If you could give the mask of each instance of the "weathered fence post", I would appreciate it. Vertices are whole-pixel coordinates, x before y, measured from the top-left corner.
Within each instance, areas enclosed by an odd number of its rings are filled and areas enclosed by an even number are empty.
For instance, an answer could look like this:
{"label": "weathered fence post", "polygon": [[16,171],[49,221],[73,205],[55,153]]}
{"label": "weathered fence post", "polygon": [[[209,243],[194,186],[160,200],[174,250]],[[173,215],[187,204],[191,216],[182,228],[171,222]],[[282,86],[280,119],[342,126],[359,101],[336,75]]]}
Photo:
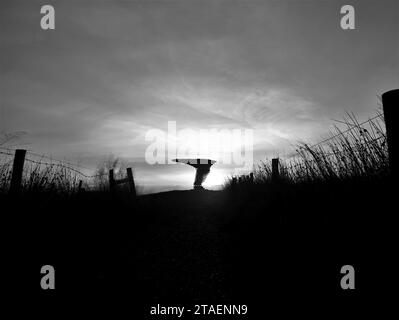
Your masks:
{"label": "weathered fence post", "polygon": [[273,158],[272,161],[272,181],[276,182],[279,178],[279,158]]}
{"label": "weathered fence post", "polygon": [[393,176],[399,176],[399,130],[395,127],[399,121],[399,89],[395,89],[382,94],[382,99],[384,116],[386,128],[387,141],[388,143],[389,161],[390,169]]}
{"label": "weathered fence post", "polygon": [[111,192],[114,192],[115,190],[115,186],[114,171],[115,170],[111,169],[109,171],[109,187]]}
{"label": "weathered fence post", "polygon": [[19,192],[21,187],[24,163],[26,154],[26,150],[21,149],[17,149],[16,151],[15,149],[15,154],[13,163],[12,174],[9,191],[11,194],[15,194]]}
{"label": "weathered fence post", "polygon": [[114,171],[113,169],[109,170],[109,187],[112,194],[116,191],[116,186],[119,184],[128,183],[129,185],[130,192],[136,197],[136,191],[134,179],[132,169],[130,168],[126,168],[127,174],[127,178],[116,180],[115,179],[114,175]]}
{"label": "weathered fence post", "polygon": [[79,193],[83,191],[85,190],[82,188],[83,181],[81,180],[79,180],[78,189],[78,193]]}
{"label": "weathered fence post", "polygon": [[129,186],[130,190],[134,197],[136,197],[136,192],[134,179],[133,175],[132,170],[131,168],[127,168],[127,174]]}
{"label": "weathered fence post", "polygon": [[254,174],[251,172],[249,176],[250,182],[253,183],[254,181]]}

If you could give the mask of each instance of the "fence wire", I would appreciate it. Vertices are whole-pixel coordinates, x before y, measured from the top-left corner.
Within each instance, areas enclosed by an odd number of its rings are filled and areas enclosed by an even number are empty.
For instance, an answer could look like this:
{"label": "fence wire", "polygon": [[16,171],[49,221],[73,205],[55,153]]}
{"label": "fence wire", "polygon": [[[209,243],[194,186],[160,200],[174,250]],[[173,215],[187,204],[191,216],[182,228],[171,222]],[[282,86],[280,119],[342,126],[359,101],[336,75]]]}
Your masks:
{"label": "fence wire", "polygon": [[[91,179],[108,175],[107,173],[101,174],[96,174],[92,175],[86,174],[79,169],[81,168],[90,170],[89,168],[79,165],[75,165],[69,162],[57,159],[41,154],[35,153],[31,151],[27,150],[27,156],[25,157],[25,161],[35,164],[39,166],[55,167],[73,172],[82,178],[87,179]],[[0,152],[1,155],[10,156],[14,158],[16,149],[9,148],[0,146],[1,151]],[[3,165],[11,165],[12,159],[11,160],[2,164]],[[39,160],[32,159],[29,155],[39,158]],[[44,161],[41,159],[46,159],[51,161]]]}
{"label": "fence wire", "polygon": [[[339,132],[339,133],[334,134],[330,137],[320,141],[312,145],[306,145],[304,146],[310,150],[327,143],[345,135],[357,129],[364,129],[362,126],[369,123],[373,123],[374,120],[379,119],[383,120],[383,115],[379,113],[375,116],[371,118],[360,123],[353,124],[340,121],[337,121],[346,125],[350,126],[349,128]],[[357,142],[357,143],[366,145],[382,139],[386,139],[386,137],[385,136],[381,136],[376,138],[368,140],[369,141]],[[299,150],[295,150],[295,152],[289,153],[289,154],[284,157],[286,158],[291,158],[301,156],[300,152]]]}

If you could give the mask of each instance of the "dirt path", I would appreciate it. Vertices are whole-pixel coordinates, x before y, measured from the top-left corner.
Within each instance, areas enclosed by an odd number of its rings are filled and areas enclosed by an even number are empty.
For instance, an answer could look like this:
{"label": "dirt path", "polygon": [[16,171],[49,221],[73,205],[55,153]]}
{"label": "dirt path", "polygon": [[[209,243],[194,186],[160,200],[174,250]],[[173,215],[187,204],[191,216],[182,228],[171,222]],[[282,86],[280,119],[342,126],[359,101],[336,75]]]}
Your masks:
{"label": "dirt path", "polygon": [[154,215],[149,224],[133,237],[133,243],[121,248],[122,263],[127,265],[134,270],[134,284],[141,289],[146,297],[153,301],[158,300],[170,300],[194,302],[199,301],[223,301],[229,298],[226,290],[225,263],[223,259],[224,238],[220,228],[223,222],[221,209],[225,201],[220,193],[208,191],[201,192],[181,191],[149,196],[141,201],[141,208],[145,214]]}

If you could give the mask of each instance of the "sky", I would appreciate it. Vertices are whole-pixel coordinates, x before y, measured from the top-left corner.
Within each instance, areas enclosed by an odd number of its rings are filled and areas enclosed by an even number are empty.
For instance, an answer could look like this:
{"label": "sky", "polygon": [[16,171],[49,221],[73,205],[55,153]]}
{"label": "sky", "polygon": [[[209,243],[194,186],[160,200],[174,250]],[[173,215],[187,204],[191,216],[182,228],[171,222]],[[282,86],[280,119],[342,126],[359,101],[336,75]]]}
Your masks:
{"label": "sky", "polygon": [[[298,141],[317,142],[327,135],[335,119],[341,119],[348,112],[354,112],[360,120],[373,116],[378,106],[378,96],[384,92],[399,87],[399,2],[395,1],[282,0],[278,1],[228,0],[223,1],[177,0],[147,1],[92,0],[44,1],[2,0],[0,6],[0,130],[2,134],[23,131],[24,135],[15,143],[33,151],[79,163],[88,168],[95,168],[97,163],[112,154],[132,165],[139,184],[152,188],[171,186],[180,187],[191,186],[195,169],[184,165],[151,165],[145,162],[145,154],[151,142],[145,139],[148,132],[155,129],[167,131],[169,121],[175,121],[178,130],[188,128],[192,130],[253,130],[253,147],[254,161],[290,153]],[[220,184],[238,166],[216,164],[207,181],[209,186]],[[350,3],[355,9],[355,30],[343,30],[340,26],[340,7]],[[55,30],[42,30],[40,9],[46,3],[55,7]]]}

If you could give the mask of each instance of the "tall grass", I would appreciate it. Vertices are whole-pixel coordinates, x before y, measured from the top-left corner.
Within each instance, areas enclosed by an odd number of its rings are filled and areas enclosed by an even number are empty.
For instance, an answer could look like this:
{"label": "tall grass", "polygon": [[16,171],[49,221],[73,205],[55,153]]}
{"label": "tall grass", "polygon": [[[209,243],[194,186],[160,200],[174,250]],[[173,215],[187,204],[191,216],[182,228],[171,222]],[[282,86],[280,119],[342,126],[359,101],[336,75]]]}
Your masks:
{"label": "tall grass", "polygon": [[[25,158],[21,188],[23,192],[29,193],[38,192],[42,192],[64,194],[73,194],[79,191],[79,183],[82,179],[82,188],[86,190],[105,192],[109,190],[108,175],[109,170],[113,168],[115,179],[122,179],[126,177],[126,172],[127,164],[115,156],[111,155],[106,159],[99,162],[96,170],[92,176],[87,175],[74,168],[72,164],[60,162],[59,160],[47,162],[48,157],[41,158],[33,160],[28,157]],[[7,152],[0,152],[0,193],[6,194],[10,187],[12,172],[13,159],[14,155],[11,153],[13,149],[7,149]],[[128,185],[123,185],[118,189],[128,189]]]}
{"label": "tall grass", "polygon": [[9,185],[11,177],[12,159],[6,156],[2,156],[1,158],[0,156],[0,193],[4,193],[9,189]]}
{"label": "tall grass", "polygon": [[[353,114],[347,114],[343,121],[338,121],[345,126],[341,128],[335,125],[328,138],[313,146],[307,143],[299,143],[296,147],[296,153],[289,158],[285,159],[280,159],[280,177],[279,181],[294,183],[307,182],[319,182],[337,180],[346,181],[344,180],[363,178],[369,179],[386,176],[388,172],[389,163],[388,158],[388,150],[384,119],[381,112],[377,112],[376,116],[364,123],[360,123]],[[255,184],[262,184],[271,182],[272,174],[271,161],[267,160],[259,163],[254,170]]]}
{"label": "tall grass", "polygon": [[384,120],[382,114],[378,113],[376,117],[364,124],[360,124],[354,115],[348,115],[343,122],[346,126],[345,130],[335,127],[332,133],[332,138],[325,142],[312,147],[305,143],[299,145],[297,149],[297,157],[286,162],[286,170],[290,178],[295,181],[304,181],[342,179],[365,177],[369,178],[388,174],[388,150],[386,140],[386,134],[384,128]]}
{"label": "tall grass", "polygon": [[[21,188],[22,192],[26,192],[30,193],[35,192],[46,192],[62,194],[72,194],[77,192],[80,178],[79,174],[72,169],[64,165],[58,163],[54,164],[45,163],[40,161],[25,161]],[[1,157],[0,166],[0,193],[6,193],[9,189],[12,172],[12,156]]]}
{"label": "tall grass", "polygon": [[60,164],[52,164],[32,163],[28,162],[25,166],[23,181],[23,190],[27,192],[42,191],[68,194],[72,194],[78,191],[78,188],[80,177],[76,172]]}

